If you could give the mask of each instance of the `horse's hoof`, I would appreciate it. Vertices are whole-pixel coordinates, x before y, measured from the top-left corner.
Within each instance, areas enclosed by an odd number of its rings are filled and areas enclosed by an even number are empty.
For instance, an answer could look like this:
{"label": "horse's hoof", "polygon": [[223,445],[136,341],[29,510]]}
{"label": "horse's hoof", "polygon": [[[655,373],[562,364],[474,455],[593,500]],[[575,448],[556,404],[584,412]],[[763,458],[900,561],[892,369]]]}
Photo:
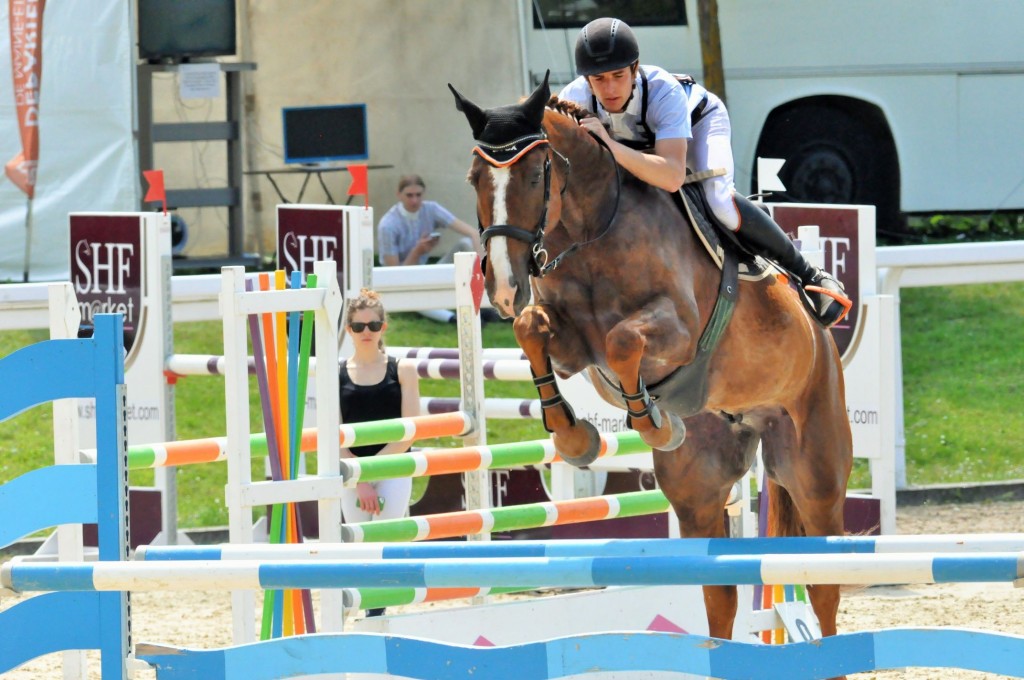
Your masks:
{"label": "horse's hoof", "polygon": [[569,435],[553,434],[553,440],[557,451],[563,461],[575,467],[580,468],[588,466],[598,458],[601,448],[601,438],[595,427],[587,421],[579,420],[570,431],[571,435],[571,444]]}
{"label": "horse's hoof", "polygon": [[[676,450],[685,441],[686,429],[684,422],[675,414],[662,410],[663,422],[660,428],[646,432],[641,432],[641,438],[654,449],[664,451]],[[665,442],[658,441],[664,434],[666,428],[669,432],[669,439]]]}

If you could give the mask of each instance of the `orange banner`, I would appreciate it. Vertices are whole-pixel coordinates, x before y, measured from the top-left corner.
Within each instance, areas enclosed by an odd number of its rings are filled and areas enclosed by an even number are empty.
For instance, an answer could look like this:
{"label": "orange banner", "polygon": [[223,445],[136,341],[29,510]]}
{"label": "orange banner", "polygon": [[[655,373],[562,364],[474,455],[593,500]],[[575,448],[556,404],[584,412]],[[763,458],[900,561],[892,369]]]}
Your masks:
{"label": "orange banner", "polygon": [[10,38],[14,92],[22,150],[5,165],[5,175],[31,199],[34,195],[39,152],[39,141],[38,128],[42,49],[42,23],[45,0],[9,0]]}

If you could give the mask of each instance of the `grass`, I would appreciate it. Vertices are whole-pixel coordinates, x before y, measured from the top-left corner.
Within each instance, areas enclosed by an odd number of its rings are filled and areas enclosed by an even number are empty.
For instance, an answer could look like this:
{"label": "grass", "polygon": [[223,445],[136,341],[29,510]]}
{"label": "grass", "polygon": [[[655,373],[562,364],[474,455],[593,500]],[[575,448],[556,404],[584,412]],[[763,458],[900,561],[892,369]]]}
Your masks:
{"label": "grass", "polygon": [[908,481],[918,484],[1005,480],[1024,477],[1024,411],[1021,406],[1024,365],[1024,284],[1016,283],[904,290],[902,305],[905,423],[907,445]]}
{"label": "grass", "polygon": [[[901,303],[908,483],[917,484],[991,481],[1024,478],[1024,418],[1021,414],[1021,378],[1024,374],[1024,283],[904,290]],[[0,424],[0,483],[52,461],[52,411],[44,405]],[[228,522],[224,501],[226,463],[181,467],[178,477],[180,527],[219,526]],[[180,439],[223,435],[225,428],[223,381],[216,377],[189,377],[179,381],[175,390],[177,432]],[[455,327],[432,322],[413,314],[394,314],[387,341],[396,346],[455,346]],[[176,352],[218,354],[222,351],[220,322],[176,324],[174,338]],[[488,442],[495,443],[541,438],[546,435],[537,421],[492,421],[488,425]],[[0,332],[0,356],[47,337],[46,330]],[[532,398],[536,395],[529,383],[487,382],[487,396]],[[483,329],[484,347],[514,347],[511,324],[488,324]],[[430,396],[458,396],[456,381],[422,380],[421,393]],[[250,404],[252,432],[263,431],[257,394],[253,391]],[[866,465],[857,465],[850,486],[862,488],[869,486]],[[153,475],[145,470],[131,473],[132,484],[151,485]],[[263,461],[253,461],[253,476],[263,476]],[[453,445],[455,440],[438,440],[426,445]]]}

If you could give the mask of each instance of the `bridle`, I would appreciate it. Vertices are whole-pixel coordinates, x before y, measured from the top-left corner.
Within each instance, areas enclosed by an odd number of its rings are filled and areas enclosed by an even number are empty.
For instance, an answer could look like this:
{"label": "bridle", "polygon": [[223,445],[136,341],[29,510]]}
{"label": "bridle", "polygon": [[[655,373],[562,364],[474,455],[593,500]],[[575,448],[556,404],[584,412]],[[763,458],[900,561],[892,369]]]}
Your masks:
{"label": "bridle", "polygon": [[[541,278],[558,267],[564,258],[581,247],[597,241],[609,231],[617,214],[621,190],[621,171],[606,143],[598,137],[594,137],[608,151],[616,173],[616,197],[613,211],[606,225],[597,236],[582,243],[576,242],[549,262],[549,255],[543,244],[551,193],[550,189],[552,157],[556,156],[563,161],[566,167],[565,179],[559,193],[563,197],[568,187],[571,165],[569,159],[552,147],[545,132],[541,130],[537,133],[518,138],[509,143],[496,145],[478,141],[472,152],[494,167],[502,168],[511,166],[520,160],[531,150],[539,146],[547,146],[547,153],[543,167],[544,181],[543,206],[537,223],[533,231],[509,224],[498,224],[484,228],[478,214],[478,224],[482,244],[485,248],[488,240],[496,236],[504,236],[529,244],[531,253],[529,271],[532,276]],[[505,156],[510,152],[515,152],[513,156],[503,161],[497,160],[496,156]],[[486,275],[486,256],[482,261],[482,268]]]}

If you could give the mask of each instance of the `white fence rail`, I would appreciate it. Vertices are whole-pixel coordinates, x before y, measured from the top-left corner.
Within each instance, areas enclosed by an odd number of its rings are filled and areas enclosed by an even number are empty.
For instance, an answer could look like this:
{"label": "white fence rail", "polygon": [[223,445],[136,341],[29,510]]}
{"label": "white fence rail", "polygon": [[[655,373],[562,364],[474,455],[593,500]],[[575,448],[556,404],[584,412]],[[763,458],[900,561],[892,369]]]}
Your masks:
{"label": "white fence rail", "polygon": [[[1024,241],[1001,242],[877,247],[876,254],[879,282],[878,293],[894,295],[898,303],[900,288],[1024,281]],[[428,265],[422,266],[373,268],[372,285],[383,297],[389,311],[413,311],[436,308],[454,308],[454,265]],[[9,330],[49,328],[47,283],[0,285],[0,329]],[[218,298],[220,274],[177,276],[172,278],[173,319],[177,322],[219,320]],[[897,437],[896,464],[897,488],[907,487],[903,414],[902,365],[897,353]],[[900,343],[900,331],[897,327],[896,338]]]}
{"label": "white fence rail", "polygon": [[[959,285],[1024,281],[1024,241],[877,247],[876,252],[876,264],[878,271],[878,294],[894,296],[897,306],[897,327],[894,331],[897,346],[901,347],[901,336],[899,306],[901,288]],[[901,352],[896,354],[896,444],[895,459],[897,488],[907,488],[905,452],[906,447]]]}

